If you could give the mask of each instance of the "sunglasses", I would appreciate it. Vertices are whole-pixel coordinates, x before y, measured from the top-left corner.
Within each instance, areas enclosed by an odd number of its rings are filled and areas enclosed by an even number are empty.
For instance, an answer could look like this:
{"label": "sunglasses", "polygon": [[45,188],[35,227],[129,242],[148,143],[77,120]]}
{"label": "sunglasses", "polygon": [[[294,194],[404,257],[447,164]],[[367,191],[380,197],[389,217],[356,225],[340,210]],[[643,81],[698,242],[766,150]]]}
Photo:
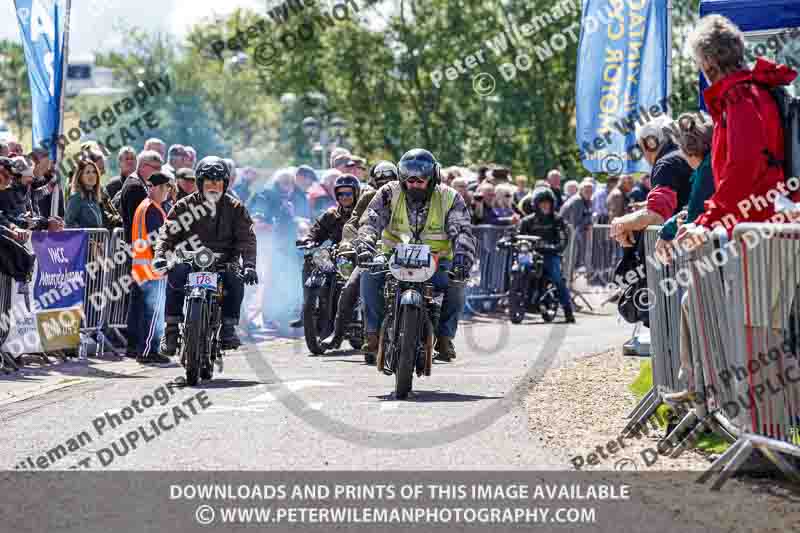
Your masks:
{"label": "sunglasses", "polygon": [[427,178],[411,177],[406,179],[406,183],[411,184],[423,184],[427,182]]}
{"label": "sunglasses", "polygon": [[336,194],[337,198],[340,197],[346,197],[348,198],[353,196],[355,194],[352,192],[347,191],[345,192],[340,192]]}

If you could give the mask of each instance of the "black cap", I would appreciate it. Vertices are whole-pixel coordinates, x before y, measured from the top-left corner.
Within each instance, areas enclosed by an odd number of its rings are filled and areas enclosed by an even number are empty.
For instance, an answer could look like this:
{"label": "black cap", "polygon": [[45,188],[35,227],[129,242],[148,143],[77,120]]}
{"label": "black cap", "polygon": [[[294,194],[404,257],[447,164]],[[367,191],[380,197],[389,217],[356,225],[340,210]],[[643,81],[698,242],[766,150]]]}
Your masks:
{"label": "black cap", "polygon": [[162,172],[155,172],[149,177],[148,181],[151,185],[156,186],[171,182],[171,178],[166,174]]}

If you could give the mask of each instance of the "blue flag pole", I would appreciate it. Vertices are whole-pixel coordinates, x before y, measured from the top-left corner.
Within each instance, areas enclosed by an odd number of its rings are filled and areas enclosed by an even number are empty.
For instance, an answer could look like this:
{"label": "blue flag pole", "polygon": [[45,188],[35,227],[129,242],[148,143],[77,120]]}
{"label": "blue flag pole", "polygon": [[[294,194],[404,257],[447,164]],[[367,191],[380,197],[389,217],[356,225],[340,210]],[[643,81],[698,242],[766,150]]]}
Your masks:
{"label": "blue flag pole", "polygon": [[[58,115],[58,133],[57,138],[60,139],[64,129],[65,90],[68,68],[69,40],[70,28],[71,0],[66,0],[65,19],[64,23],[63,46],[61,76],[61,84]],[[58,216],[59,201],[62,194],[63,184],[65,177],[57,174],[58,179],[51,194],[51,204],[50,217]],[[53,169],[57,169],[64,155],[65,146],[60,143],[55,143],[57,151]]]}

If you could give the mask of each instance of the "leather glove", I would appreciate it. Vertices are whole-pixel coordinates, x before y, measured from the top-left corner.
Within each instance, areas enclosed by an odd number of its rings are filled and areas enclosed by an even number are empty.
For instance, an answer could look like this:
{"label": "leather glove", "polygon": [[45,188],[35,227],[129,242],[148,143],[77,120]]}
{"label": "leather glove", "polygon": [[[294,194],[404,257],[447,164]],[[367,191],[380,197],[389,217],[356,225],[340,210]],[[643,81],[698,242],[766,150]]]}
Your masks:
{"label": "leather glove", "polygon": [[154,271],[166,271],[168,267],[168,263],[167,259],[162,257],[158,257],[153,260],[152,264]]}
{"label": "leather glove", "polygon": [[257,273],[255,268],[249,266],[244,268],[243,279],[244,284],[249,285],[258,285],[258,278]]}
{"label": "leather glove", "polygon": [[469,278],[472,265],[472,261],[467,257],[463,255],[459,254],[454,257],[453,264],[453,270],[457,278],[463,281]]}
{"label": "leather glove", "polygon": [[364,265],[362,264],[373,262],[374,258],[374,252],[366,244],[361,241],[353,240],[351,243],[355,250],[357,255],[356,263],[360,266]]}

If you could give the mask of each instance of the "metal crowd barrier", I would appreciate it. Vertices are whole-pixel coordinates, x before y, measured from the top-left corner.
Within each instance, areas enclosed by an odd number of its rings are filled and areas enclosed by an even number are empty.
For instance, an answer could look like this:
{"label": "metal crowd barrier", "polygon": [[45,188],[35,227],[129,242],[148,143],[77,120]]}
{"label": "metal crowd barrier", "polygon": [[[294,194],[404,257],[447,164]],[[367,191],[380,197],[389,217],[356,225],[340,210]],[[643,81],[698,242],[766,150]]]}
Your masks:
{"label": "metal crowd barrier", "polygon": [[[79,357],[84,358],[86,354],[86,336],[93,336],[97,343],[97,355],[102,354],[104,350],[105,340],[103,332],[108,305],[103,305],[102,298],[99,307],[95,306],[95,299],[89,296],[98,293],[103,294],[111,279],[102,267],[91,274],[87,271],[84,272],[84,281],[85,285],[83,306],[85,315],[85,320],[81,328],[81,341],[79,351]],[[98,228],[65,230],[63,231],[86,231],[89,239],[86,264],[109,257],[109,233],[107,229]]]}
{"label": "metal crowd barrier", "polygon": [[[13,280],[10,276],[0,273],[0,317],[5,316],[11,311],[11,293],[13,285]],[[0,352],[0,371],[7,373],[18,370],[19,367],[13,357],[9,354],[4,352]],[[0,320],[0,347],[4,344],[10,332],[8,328],[9,324],[6,320]]]}
{"label": "metal crowd barrier", "polygon": [[497,300],[505,297],[508,290],[507,284],[509,268],[510,254],[508,250],[498,250],[496,245],[499,239],[513,228],[513,226],[476,225],[472,227],[477,243],[477,253],[476,263],[474,267],[478,272],[477,276],[473,275],[466,289],[466,300],[469,307],[487,311],[491,310],[496,306]]}
{"label": "metal crowd barrier", "polygon": [[591,235],[587,244],[588,256],[585,261],[587,281],[590,285],[596,285],[607,286],[614,281],[614,272],[623,254],[623,249],[616,240],[610,238],[610,224],[594,224],[591,229]]}
{"label": "metal crowd barrier", "polygon": [[713,487],[718,489],[757,449],[787,475],[800,482],[800,472],[783,455],[800,458],[800,366],[798,362],[800,350],[800,302],[798,298],[800,286],[800,224],[742,224],[735,227],[732,244],[716,239],[694,252],[692,265],[693,297],[689,300],[698,326],[692,328],[692,352],[701,362],[704,381],[703,398],[710,414],[709,425],[736,441],[699,480],[704,482],[719,471],[719,476]]}
{"label": "metal crowd barrier", "polygon": [[[645,423],[664,402],[663,395],[694,387],[694,383],[689,383],[688,375],[684,383],[680,382],[679,376],[681,365],[681,309],[683,296],[686,292],[690,256],[685,253],[676,253],[670,263],[664,265],[656,256],[656,246],[661,226],[650,226],[643,231],[645,272],[647,280],[647,288],[641,299],[635,299],[637,306],[641,305],[640,311],[647,311],[649,315],[650,349],[653,383],[653,387],[632,412],[625,431],[630,432]],[[695,421],[698,413],[691,411],[666,438],[672,439]]]}
{"label": "metal crowd barrier", "polygon": [[[125,254],[125,261],[115,261],[112,272],[107,272],[109,282],[107,286],[119,279],[124,275],[130,275],[131,271],[131,261],[129,256],[126,251],[127,245],[124,239],[124,233],[122,228],[117,228],[113,230],[113,235],[110,248],[113,258],[119,254]],[[127,328],[127,313],[130,296],[130,291],[121,291],[121,297],[111,299],[107,304],[108,310],[107,319],[108,327],[117,330]]]}

